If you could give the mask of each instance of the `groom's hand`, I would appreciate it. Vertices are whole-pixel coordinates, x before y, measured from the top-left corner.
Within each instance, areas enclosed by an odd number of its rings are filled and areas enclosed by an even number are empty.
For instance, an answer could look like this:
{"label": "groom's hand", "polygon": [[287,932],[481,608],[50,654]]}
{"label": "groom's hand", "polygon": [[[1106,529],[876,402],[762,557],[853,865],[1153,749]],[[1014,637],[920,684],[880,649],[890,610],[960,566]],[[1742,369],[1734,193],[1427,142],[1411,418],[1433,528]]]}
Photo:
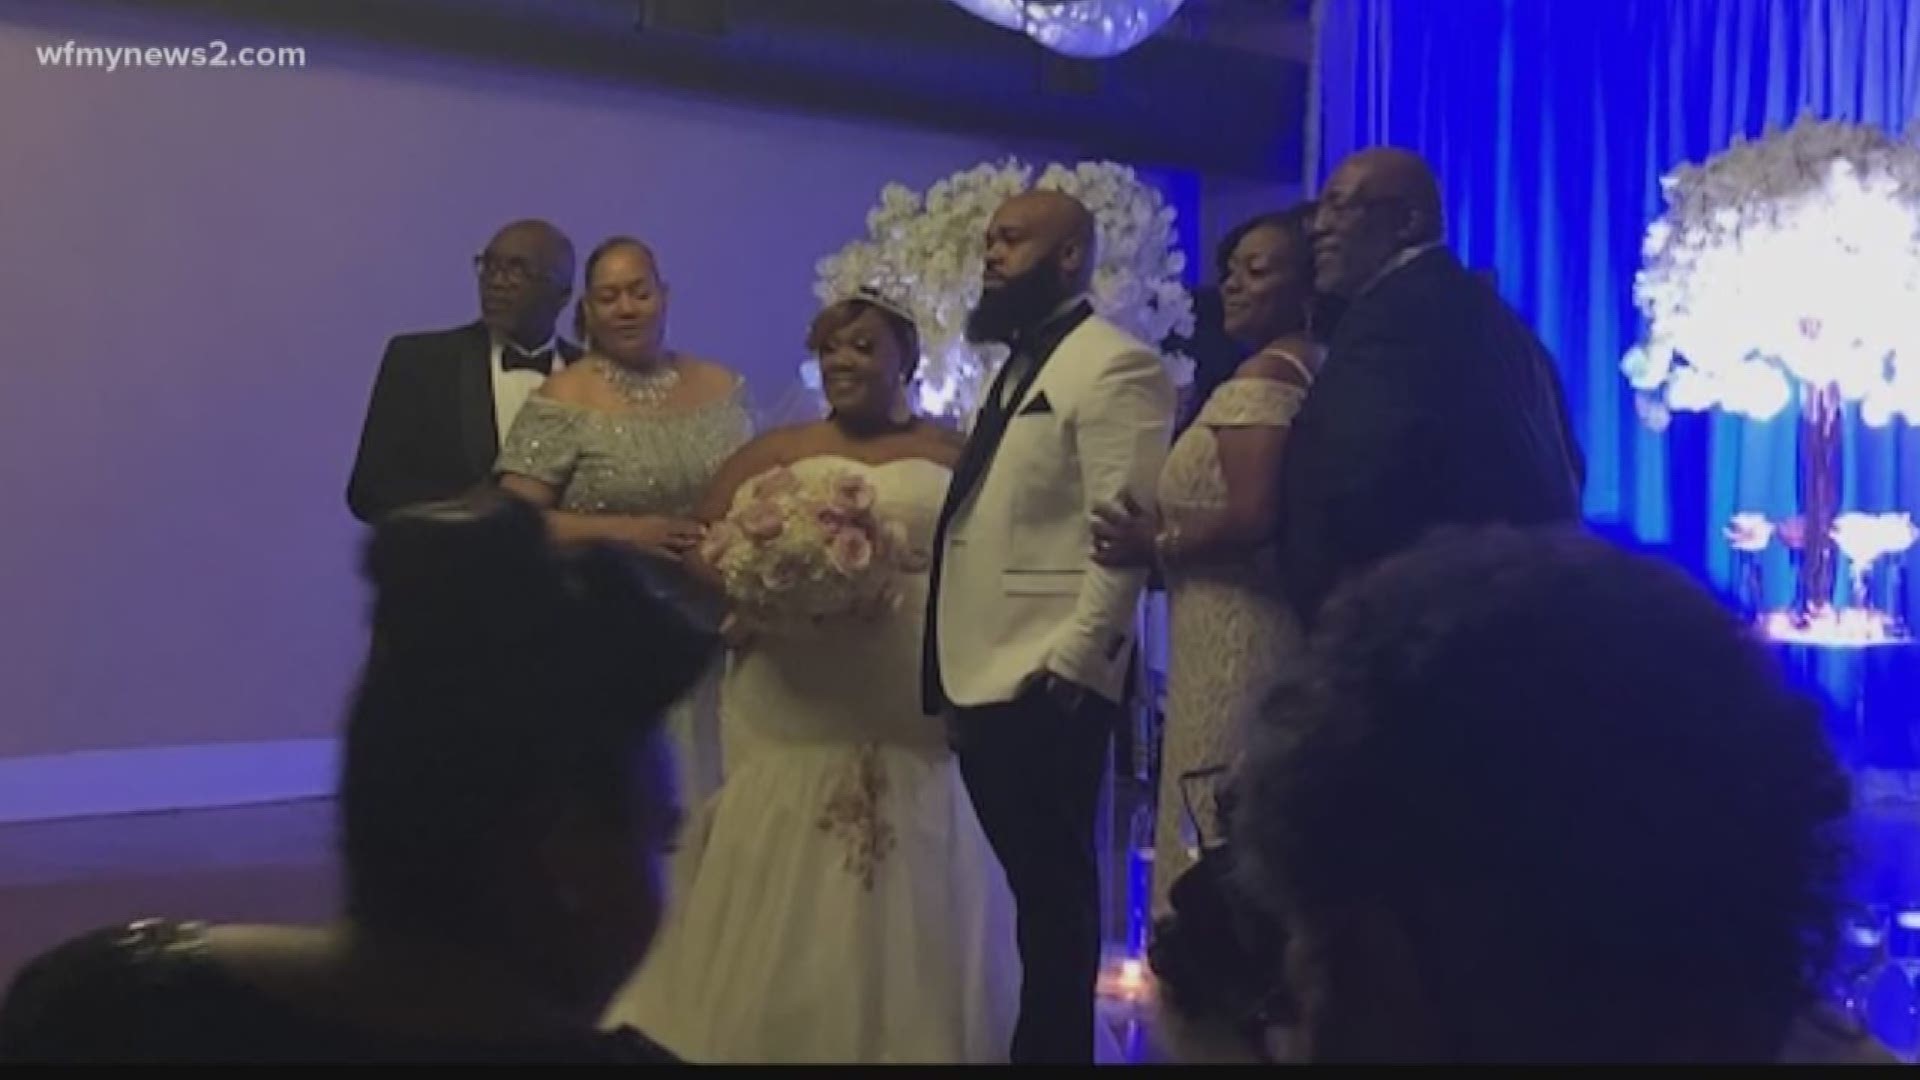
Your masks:
{"label": "groom's hand", "polygon": [[1090,692],[1084,687],[1050,670],[1043,670],[1030,679],[1027,689],[1029,693],[1035,694],[1069,716],[1077,714],[1085,703]]}
{"label": "groom's hand", "polygon": [[751,646],[756,636],[755,631],[749,620],[743,618],[736,612],[728,612],[721,621],[718,632],[726,646],[736,652],[744,652]]}

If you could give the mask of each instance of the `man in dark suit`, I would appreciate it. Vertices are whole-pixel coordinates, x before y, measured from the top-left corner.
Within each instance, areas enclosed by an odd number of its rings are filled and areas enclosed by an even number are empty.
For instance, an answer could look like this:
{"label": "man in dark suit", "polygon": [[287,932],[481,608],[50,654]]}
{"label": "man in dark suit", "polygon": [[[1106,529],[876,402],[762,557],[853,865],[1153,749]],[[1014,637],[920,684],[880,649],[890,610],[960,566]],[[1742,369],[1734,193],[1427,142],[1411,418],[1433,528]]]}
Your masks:
{"label": "man in dark suit", "polygon": [[397,336],[389,342],[373,389],[346,497],[353,515],[368,524],[403,506],[458,497],[488,480],[503,438],[526,398],[556,367],[579,357],[580,349],[555,335],[555,322],[571,297],[575,255],[568,238],[548,222],[527,219],[504,227],[475,259],[482,320],[456,329]]}
{"label": "man in dark suit", "polygon": [[1499,522],[1521,525],[1579,520],[1585,464],[1570,428],[1560,381],[1545,347],[1484,279],[1466,270],[1445,246],[1442,204],[1436,180],[1422,159],[1404,151],[1378,148],[1352,156],[1337,169],[1321,194],[1312,228],[1318,288],[1349,303],[1335,332],[1324,368],[1294,424],[1281,478],[1279,541],[1283,580],[1294,608],[1308,625],[1340,582],[1416,542],[1436,525]]}

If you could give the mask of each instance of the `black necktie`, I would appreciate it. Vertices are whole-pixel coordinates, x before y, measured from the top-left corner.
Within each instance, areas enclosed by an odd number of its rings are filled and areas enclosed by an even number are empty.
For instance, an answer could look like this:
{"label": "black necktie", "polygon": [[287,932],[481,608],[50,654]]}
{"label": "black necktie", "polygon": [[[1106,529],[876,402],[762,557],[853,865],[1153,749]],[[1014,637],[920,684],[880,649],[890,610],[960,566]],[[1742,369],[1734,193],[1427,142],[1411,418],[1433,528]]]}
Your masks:
{"label": "black necktie", "polygon": [[531,353],[512,345],[505,345],[502,350],[501,359],[503,371],[525,370],[548,376],[552,371],[554,353],[552,349],[544,349]]}

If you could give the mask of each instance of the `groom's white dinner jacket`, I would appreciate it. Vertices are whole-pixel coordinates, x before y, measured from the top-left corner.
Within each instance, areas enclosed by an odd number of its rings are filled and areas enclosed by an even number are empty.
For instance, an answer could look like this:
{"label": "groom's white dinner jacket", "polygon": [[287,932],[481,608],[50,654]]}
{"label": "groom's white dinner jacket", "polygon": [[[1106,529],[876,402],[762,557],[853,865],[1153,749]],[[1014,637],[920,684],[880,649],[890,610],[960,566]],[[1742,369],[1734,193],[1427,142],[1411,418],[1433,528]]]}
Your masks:
{"label": "groom's white dinner jacket", "polygon": [[[994,384],[1012,402],[995,445],[971,448],[956,472],[937,558],[940,562],[932,612],[938,674],[947,703],[966,708],[1013,700],[1029,680],[1047,670],[1112,701],[1119,701],[1132,651],[1138,601],[1147,576],[1145,570],[1113,570],[1092,563],[1090,527],[1092,508],[1127,496],[1149,509],[1169,443],[1176,394],[1158,353],[1104,319],[1077,308],[1078,323],[1042,358]],[[995,405],[991,389],[975,421],[976,442]]]}

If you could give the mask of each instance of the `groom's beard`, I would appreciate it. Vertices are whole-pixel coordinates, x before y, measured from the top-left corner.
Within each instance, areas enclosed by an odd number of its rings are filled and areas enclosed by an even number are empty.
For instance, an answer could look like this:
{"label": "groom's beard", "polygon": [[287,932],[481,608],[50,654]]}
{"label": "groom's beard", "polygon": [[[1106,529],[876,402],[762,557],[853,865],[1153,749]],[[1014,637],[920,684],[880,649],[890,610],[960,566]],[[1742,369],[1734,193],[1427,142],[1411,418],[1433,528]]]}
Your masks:
{"label": "groom's beard", "polygon": [[999,286],[984,289],[977,305],[969,315],[965,329],[966,340],[974,344],[998,343],[1009,344],[1020,335],[1037,327],[1067,299],[1057,266],[1050,260],[1039,263],[1017,276],[1006,280]]}

